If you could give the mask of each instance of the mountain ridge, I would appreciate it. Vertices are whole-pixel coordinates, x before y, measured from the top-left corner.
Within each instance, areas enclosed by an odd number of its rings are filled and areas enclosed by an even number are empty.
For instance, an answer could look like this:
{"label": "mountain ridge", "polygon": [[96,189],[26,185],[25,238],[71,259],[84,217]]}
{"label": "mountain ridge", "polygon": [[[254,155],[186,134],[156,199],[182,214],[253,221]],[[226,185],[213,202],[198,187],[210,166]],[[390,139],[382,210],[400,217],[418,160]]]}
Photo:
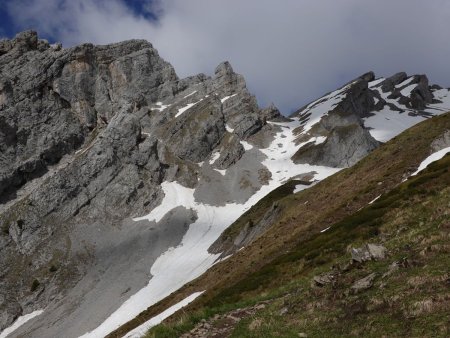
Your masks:
{"label": "mountain ridge", "polygon": [[[200,74],[179,80],[172,66],[161,58],[151,44],[140,39],[102,46],[86,44],[66,49],[40,40],[35,32],[28,31],[0,43],[0,146],[0,190],[2,194],[0,205],[2,266],[0,328],[8,328],[20,315],[45,308],[40,316],[23,325],[17,332],[31,332],[37,336],[101,336],[107,334],[152,304],[199,276],[216,262],[222,254],[209,250],[222,232],[262,198],[291,179],[299,180],[297,186],[301,190],[354,163],[403,130],[431,116],[443,113],[448,103],[448,91],[428,85],[426,78],[397,76],[393,79],[374,80],[374,75],[369,73],[308,105],[290,119],[283,117],[274,105],[261,109],[247,88],[243,76],[235,73],[228,62],[220,63],[212,77]],[[236,247],[221,247],[230,254],[251,243],[274,222],[267,217],[256,232],[245,236]],[[192,274],[178,274],[176,249],[192,258],[184,263],[191,268]],[[167,269],[173,272],[173,284],[166,281],[160,263],[168,258]],[[383,130],[381,121],[388,118],[396,122],[394,129]],[[130,306],[127,316],[121,306]],[[356,99],[363,103],[352,108]],[[148,292],[145,297],[138,297],[140,292]]]}

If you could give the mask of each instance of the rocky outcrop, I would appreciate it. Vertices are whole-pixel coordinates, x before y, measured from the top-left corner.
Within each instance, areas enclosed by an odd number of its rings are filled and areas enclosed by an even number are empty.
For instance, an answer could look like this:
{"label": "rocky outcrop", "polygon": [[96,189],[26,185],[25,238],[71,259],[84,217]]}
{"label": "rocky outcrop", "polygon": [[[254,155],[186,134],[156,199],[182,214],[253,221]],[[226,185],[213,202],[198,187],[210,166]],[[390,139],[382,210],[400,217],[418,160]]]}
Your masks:
{"label": "rocky outcrop", "polygon": [[433,153],[441,150],[445,148],[450,147],[450,130],[448,131],[447,131],[442,135],[433,141],[431,145],[431,150]]}
{"label": "rocky outcrop", "polygon": [[372,287],[375,279],[377,277],[376,273],[372,273],[367,276],[361,279],[356,281],[351,287],[352,294],[353,293],[358,293],[368,289]]}
{"label": "rocky outcrop", "polygon": [[359,248],[352,248],[351,252],[352,260],[352,261],[360,263],[362,263],[366,261],[375,260],[381,260],[385,258],[387,252],[386,248],[380,245],[372,244],[369,243]]}
{"label": "rocky outcrop", "polygon": [[327,138],[324,143],[316,144],[313,142],[301,147],[293,157],[294,163],[307,163],[332,167],[350,167],[373,150],[378,147],[379,143],[370,135],[368,131],[358,124],[350,124],[350,125],[334,127],[329,133]]}
{"label": "rocky outcrop", "polygon": [[213,166],[219,169],[223,170],[228,168],[239,160],[245,152],[244,148],[240,142],[239,138],[234,134],[230,133],[222,139],[222,142],[219,149],[220,157],[214,162]]}
{"label": "rocky outcrop", "polygon": [[209,252],[214,253],[220,253],[221,257],[225,257],[244,247],[255,240],[260,235],[266,231],[280,216],[282,214],[282,210],[275,201],[268,209],[261,218],[261,219],[257,221],[249,220],[239,231],[235,236],[230,237],[226,236],[222,236],[209,248]]}

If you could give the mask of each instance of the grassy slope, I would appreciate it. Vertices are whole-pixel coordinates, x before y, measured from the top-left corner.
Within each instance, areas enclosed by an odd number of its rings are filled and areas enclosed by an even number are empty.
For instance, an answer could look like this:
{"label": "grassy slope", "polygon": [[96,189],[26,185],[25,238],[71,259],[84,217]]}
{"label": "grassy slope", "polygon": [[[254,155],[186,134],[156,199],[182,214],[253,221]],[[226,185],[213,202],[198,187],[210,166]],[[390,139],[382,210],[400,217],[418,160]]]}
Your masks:
{"label": "grassy slope", "polygon": [[[205,274],[146,311],[110,336],[119,336],[195,291],[207,289],[206,293],[185,310],[189,315],[176,314],[149,334],[158,336],[175,336],[190,329],[201,318],[249,304],[253,304],[262,299],[275,299],[269,308],[256,315],[264,318],[264,325],[254,332],[248,332],[245,319],[236,329],[236,335],[272,336],[276,333],[287,336],[308,328],[309,335],[321,334],[320,327],[327,332],[343,335],[357,334],[359,327],[353,317],[359,313],[366,311],[369,305],[364,303],[355,307],[351,305],[361,299],[371,300],[368,294],[379,288],[374,288],[352,300],[352,295],[338,297],[339,293],[326,288],[318,290],[308,287],[311,277],[321,271],[328,269],[330,265],[349,259],[346,249],[366,241],[379,242],[384,240],[393,224],[388,224],[387,220],[391,219],[402,224],[401,212],[407,212],[410,200],[404,200],[413,189],[405,195],[396,186],[401,182],[405,172],[413,170],[429,153],[430,143],[450,127],[450,115],[446,114],[415,126],[378,149],[355,166],[330,177],[310,189],[279,199],[284,211],[284,216],[256,241],[227,260],[214,266]],[[348,289],[350,282],[366,273],[365,269],[386,269],[383,265],[392,262],[390,257],[388,262],[368,264],[360,269],[352,270],[342,278],[342,290]],[[428,201],[432,197],[437,199],[433,203],[444,203],[449,192],[438,185],[434,188],[436,197],[427,190],[410,195],[418,201]],[[278,298],[285,294],[294,295],[287,297],[296,311],[289,310],[284,316],[277,315],[278,308],[285,305],[286,298]],[[381,193],[385,196],[368,208],[357,211]],[[423,231],[428,234],[430,222],[422,221],[424,225]],[[395,252],[395,235],[393,242],[384,244]],[[419,218],[417,214],[407,214],[404,219]],[[332,225],[330,231],[320,234],[320,230]],[[433,213],[434,207],[429,203],[429,210],[423,213]],[[437,318],[434,322],[441,330],[443,326]],[[448,171],[438,174],[448,179]],[[429,182],[441,182],[441,178],[434,178]],[[411,213],[419,210],[410,204]],[[404,278],[400,278],[399,286],[405,285]],[[321,320],[320,313],[331,321]],[[399,323],[405,319],[400,316],[395,322]],[[420,269],[420,264],[407,272]],[[361,317],[361,325],[366,325],[366,320]],[[393,316],[385,315],[387,319],[398,318]],[[347,322],[356,323],[353,329]],[[321,302],[328,303],[321,309]],[[347,312],[346,306],[353,310]]]}

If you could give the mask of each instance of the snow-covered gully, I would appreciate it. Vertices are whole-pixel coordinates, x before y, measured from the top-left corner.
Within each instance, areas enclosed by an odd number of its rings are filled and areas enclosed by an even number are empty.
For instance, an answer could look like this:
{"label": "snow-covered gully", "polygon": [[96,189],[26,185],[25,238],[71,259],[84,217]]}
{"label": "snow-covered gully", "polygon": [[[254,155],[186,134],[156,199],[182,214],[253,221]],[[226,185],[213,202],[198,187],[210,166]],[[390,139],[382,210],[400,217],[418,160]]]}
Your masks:
{"label": "snow-covered gully", "polygon": [[300,125],[299,119],[295,119],[291,122],[278,123],[270,122],[280,127],[281,131],[276,134],[275,138],[268,148],[258,150],[253,147],[246,147],[247,151],[260,151],[268,157],[262,162],[272,174],[269,184],[263,186],[243,204],[229,203],[223,206],[214,206],[197,202],[194,197],[195,189],[186,188],[177,182],[163,182],[162,186],[165,196],[162,202],[149,214],[135,219],[136,221],[144,219],[159,221],[171,210],[177,206],[181,206],[195,211],[198,217],[196,221],[191,224],[180,245],[170,249],[160,256],[150,268],[151,278],[148,284],[126,301],[99,326],[94,330],[85,334],[82,338],[95,337],[102,337],[136,316],[148,307],[169,295],[188,282],[199,276],[215,263],[220,254],[209,254],[208,249],[226,228],[242,215],[247,210],[274,189],[285,183],[289,179],[303,173],[316,172],[314,179],[321,180],[341,169],[303,164],[294,164],[291,158],[299,147],[295,145],[294,129]]}

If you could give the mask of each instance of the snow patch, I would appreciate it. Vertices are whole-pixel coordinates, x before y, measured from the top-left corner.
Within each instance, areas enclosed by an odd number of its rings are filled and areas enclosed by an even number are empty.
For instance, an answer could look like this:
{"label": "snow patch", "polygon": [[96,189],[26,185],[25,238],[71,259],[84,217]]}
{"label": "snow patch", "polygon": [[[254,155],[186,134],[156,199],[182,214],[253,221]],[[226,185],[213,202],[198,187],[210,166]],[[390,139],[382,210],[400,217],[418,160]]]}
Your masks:
{"label": "snow patch", "polygon": [[165,105],[161,102],[157,102],[155,103],[156,107],[152,107],[152,109],[157,110],[160,112],[164,110],[170,106],[171,105]]}
{"label": "snow patch", "polygon": [[368,203],[370,204],[368,205],[372,204],[382,196],[380,195],[378,196]]}
{"label": "snow patch", "polygon": [[126,334],[123,338],[139,338],[145,336],[145,335],[149,329],[161,323],[162,321],[170,316],[193,301],[205,291],[200,291],[202,292],[197,292],[192,294],[184,299],[178,303],[172,306],[156,316],[147,321],[131,331]]}
{"label": "snow patch", "polygon": [[226,169],[223,170],[219,169],[213,169],[218,172],[223,176],[227,175],[226,174]]}
{"label": "snow patch", "polygon": [[408,96],[410,95],[412,90],[417,87],[417,84],[414,84],[410,85],[401,90],[400,92],[402,96]]}
{"label": "snow patch", "polygon": [[5,329],[0,333],[0,338],[5,338],[27,322],[32,319],[38,316],[44,312],[44,310],[37,310],[33,312],[22,316],[21,316],[16,319],[12,325]]}
{"label": "snow patch", "polygon": [[433,162],[437,161],[441,159],[448,153],[450,153],[450,147],[446,147],[448,148],[445,148],[432,154],[422,161],[418,168],[411,176],[413,176],[417,175],[420,171],[424,170],[427,166]]}
{"label": "snow patch", "polygon": [[425,117],[417,115],[415,116],[408,115],[407,112],[400,113],[392,110],[386,105],[382,110],[377,112],[372,116],[363,119],[365,127],[370,128],[369,132],[375,139],[381,142],[386,142],[388,141],[405,130],[426,119]]}
{"label": "snow patch", "polygon": [[[274,139],[269,147],[261,150],[267,157],[262,163],[269,169],[272,175],[269,185],[274,185],[272,190],[276,188],[274,182],[278,182],[279,185],[284,183],[292,177],[308,172],[316,172],[314,179],[320,180],[341,170],[341,168],[334,168],[305,164],[295,164],[291,158],[295,154],[299,147],[295,145],[296,135],[292,132],[302,123],[295,117],[292,122],[268,122],[268,123],[282,127],[283,130],[277,133]],[[325,141],[321,138],[317,138],[318,142]]]}
{"label": "snow patch", "polygon": [[234,129],[230,127],[230,126],[226,124],[225,127],[227,132],[232,133],[234,132]]}
{"label": "snow patch", "polygon": [[221,103],[223,103],[228,100],[228,99],[233,97],[237,95],[238,94],[232,94],[234,95],[227,96],[221,99]]}
{"label": "snow patch", "polygon": [[300,118],[303,116],[308,116],[305,120],[301,125],[303,125],[303,132],[306,132],[311,129],[312,126],[320,121],[320,119],[336,106],[340,102],[345,98],[347,94],[346,91],[350,88],[353,82],[344,87],[329,94],[309,104],[301,113]]}
{"label": "snow patch", "polygon": [[196,93],[198,92],[196,91],[193,92],[183,97],[184,98],[186,98],[190,96],[195,94]]}
{"label": "snow patch", "polygon": [[209,160],[209,164],[211,165],[215,163],[215,161],[220,157],[220,153],[221,152],[217,151],[213,153],[211,159]]}
{"label": "snow patch", "polygon": [[433,94],[434,98],[442,102],[442,103],[433,104],[429,104],[425,110],[427,112],[435,114],[441,114],[445,112],[450,111],[450,90],[446,89],[440,89],[433,92]]}
{"label": "snow patch", "polygon": [[299,184],[297,185],[296,185],[293,191],[294,194],[306,189],[306,188],[310,187],[308,186],[303,184]]}
{"label": "snow patch", "polygon": [[250,150],[254,147],[249,143],[245,141],[240,141],[240,143],[241,143],[245,150],[245,151]]}
{"label": "snow patch", "polygon": [[183,114],[184,112],[192,107],[202,101],[203,100],[200,100],[194,103],[190,103],[183,107],[179,109],[178,110],[177,114],[175,115],[175,119],[176,118]]}
{"label": "snow patch", "polygon": [[368,87],[371,88],[376,86],[385,80],[385,78],[381,78],[377,79],[368,83]]}
{"label": "snow patch", "polygon": [[396,89],[401,88],[410,84],[414,79],[414,77],[410,77],[408,78],[399,84],[395,86]]}
{"label": "snow patch", "polygon": [[315,145],[317,145],[323,143],[326,141],[327,137],[323,136],[318,136],[320,137],[315,137],[315,141],[314,139]]}
{"label": "snow patch", "polygon": [[320,233],[324,233],[325,232],[331,228],[331,227],[332,226],[328,227],[320,231]]}

